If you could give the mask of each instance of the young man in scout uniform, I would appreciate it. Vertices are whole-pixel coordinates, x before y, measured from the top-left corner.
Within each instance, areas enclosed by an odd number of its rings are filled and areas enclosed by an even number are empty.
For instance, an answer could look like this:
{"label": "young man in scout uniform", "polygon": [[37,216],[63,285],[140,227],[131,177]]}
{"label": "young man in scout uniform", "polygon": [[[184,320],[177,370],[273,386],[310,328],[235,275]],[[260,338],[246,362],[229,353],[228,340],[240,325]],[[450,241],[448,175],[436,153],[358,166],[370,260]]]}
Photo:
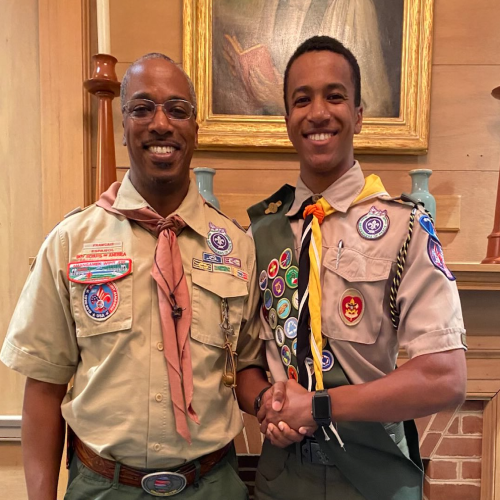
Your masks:
{"label": "young man in scout uniform", "polygon": [[[256,500],[334,499],[421,500],[423,475],[415,426],[410,420],[461,404],[464,398],[466,377],[463,321],[455,279],[445,265],[439,239],[424,207],[403,196],[407,204],[389,198],[378,176],[365,177],[353,154],[353,136],[361,132],[362,115],[359,65],[352,53],[336,40],[328,37],[315,37],[304,42],[289,60],[284,79],[287,131],[300,159],[300,175],[296,188],[286,185],[266,200],[249,209],[255,243],[262,301],[261,339],[265,339],[269,368],[276,386],[257,398],[258,417],[266,437],[256,479]],[[399,347],[405,348],[411,360],[394,371]]]}
{"label": "young man in scout uniform", "polygon": [[[237,354],[242,407],[252,407],[255,396],[265,384],[257,310],[258,298],[253,241],[231,221],[203,201],[189,175],[190,162],[197,143],[196,100],[193,88],[185,73],[166,56],[151,53],[132,64],[121,83],[124,135],[132,166],[122,182],[113,184],[97,203],[61,222],[44,241],[16,308],[0,358],[8,366],[27,376],[22,425],[24,459],[29,499],[55,500],[66,420],[69,428],[70,482],[65,499],[144,499],[162,496],[195,499],[248,499],[246,488],[235,473],[232,440],[243,427],[235,392]],[[69,392],[66,385],[73,379]]]}

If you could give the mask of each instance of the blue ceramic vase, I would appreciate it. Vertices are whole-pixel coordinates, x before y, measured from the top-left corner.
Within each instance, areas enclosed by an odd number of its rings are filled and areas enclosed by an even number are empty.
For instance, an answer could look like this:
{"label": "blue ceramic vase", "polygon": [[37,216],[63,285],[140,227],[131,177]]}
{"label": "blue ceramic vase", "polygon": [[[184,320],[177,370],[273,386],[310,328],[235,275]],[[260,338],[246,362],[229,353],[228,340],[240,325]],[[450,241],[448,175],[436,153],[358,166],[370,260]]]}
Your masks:
{"label": "blue ceramic vase", "polygon": [[409,172],[412,180],[412,188],[411,195],[415,198],[423,203],[426,210],[430,212],[431,216],[435,221],[436,213],[436,204],[435,199],[429,191],[429,178],[433,171],[429,169],[416,169]]}
{"label": "blue ceramic vase", "polygon": [[201,167],[192,169],[195,175],[198,190],[204,199],[213,205],[220,210],[220,205],[218,200],[214,194],[213,189],[213,178],[217,170],[211,168]]}

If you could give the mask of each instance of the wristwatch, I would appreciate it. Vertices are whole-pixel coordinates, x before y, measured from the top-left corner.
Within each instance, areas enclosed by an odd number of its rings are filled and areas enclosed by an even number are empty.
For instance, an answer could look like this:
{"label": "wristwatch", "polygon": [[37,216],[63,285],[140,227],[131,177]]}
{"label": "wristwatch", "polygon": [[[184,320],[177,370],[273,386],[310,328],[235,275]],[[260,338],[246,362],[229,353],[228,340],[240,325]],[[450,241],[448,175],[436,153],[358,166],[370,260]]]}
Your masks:
{"label": "wristwatch", "polygon": [[331,417],[331,402],[329,393],[325,390],[321,390],[315,392],[313,396],[312,403],[312,415],[314,420],[319,427],[325,427],[329,426],[332,420]]}
{"label": "wristwatch", "polygon": [[263,389],[260,392],[254,401],[254,411],[256,416],[257,414],[260,409],[262,401],[263,396],[267,390],[268,390],[273,386],[268,386]]}

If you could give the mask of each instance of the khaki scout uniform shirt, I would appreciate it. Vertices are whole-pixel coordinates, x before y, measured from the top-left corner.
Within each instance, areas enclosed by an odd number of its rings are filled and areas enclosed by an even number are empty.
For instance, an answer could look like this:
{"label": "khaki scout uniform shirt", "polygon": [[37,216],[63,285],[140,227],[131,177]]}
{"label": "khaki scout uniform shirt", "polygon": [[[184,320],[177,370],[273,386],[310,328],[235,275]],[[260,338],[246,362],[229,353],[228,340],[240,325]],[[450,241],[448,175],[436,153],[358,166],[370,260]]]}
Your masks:
{"label": "khaki scout uniform shirt", "polygon": [[[391,321],[389,302],[390,289],[395,272],[397,255],[408,233],[410,211],[408,206],[375,198],[351,207],[352,201],[363,191],[364,177],[359,163],[355,162],[354,166],[321,194],[337,212],[325,218],[321,226],[323,255],[321,271],[322,299],[322,332],[351,382],[355,384],[373,381],[393,371],[400,346],[405,348],[410,358],[464,347],[460,336],[465,333],[456,282],[450,281],[431,261],[427,252],[428,233],[423,230],[418,221],[423,212],[416,213],[413,234],[397,299],[400,310],[400,324],[396,334]],[[362,238],[357,231],[358,220],[369,212],[371,206],[387,211],[390,222],[387,232],[379,239],[370,240]],[[344,292],[352,287],[363,294],[365,309],[360,323],[351,326],[343,323],[339,310],[339,303]],[[287,376],[271,330],[261,311],[261,338],[266,340],[266,352],[270,371],[274,380],[286,380]],[[314,195],[299,177],[294,201],[286,216],[295,216],[305,200]],[[297,259],[300,254],[303,219],[291,220]],[[343,243],[337,266],[337,258],[340,239]]]}
{"label": "khaki scout uniform shirt", "polygon": [[[176,212],[188,225],[178,238],[192,303],[191,348],[194,385],[193,406],[202,424],[197,425],[188,419],[193,444],[189,446],[176,432],[163,347],[156,284],[151,275],[156,237],[132,221],[109,213],[94,205],[60,223],[45,240],[33,266],[13,316],[0,358],[8,366],[31,378],[55,384],[67,384],[74,375],[74,384],[62,403],[62,414],[69,425],[85,443],[101,456],[141,468],[162,468],[193,459],[221,448],[242,430],[241,414],[231,389],[222,384],[222,377],[225,360],[224,337],[221,331],[221,297],[228,298],[230,323],[234,330],[233,345],[238,353],[238,370],[254,365],[264,366],[262,343],[258,338],[259,322],[256,312],[259,298],[255,275],[255,254],[252,240],[230,221],[204,202],[192,181],[187,195]],[[96,321],[85,312],[83,305],[84,284],[69,282],[67,278],[67,263],[100,248],[103,243],[126,254],[132,261],[132,274],[113,282],[118,289],[119,301],[116,311],[104,321]],[[212,272],[193,267],[193,258],[203,262],[203,252],[214,254],[207,244],[210,222],[219,228],[224,228],[233,245],[228,257],[240,259],[241,270],[249,274],[246,280],[225,272]],[[135,209],[147,206],[126,175],[113,206],[118,209]],[[91,249],[83,250],[86,243]]]}

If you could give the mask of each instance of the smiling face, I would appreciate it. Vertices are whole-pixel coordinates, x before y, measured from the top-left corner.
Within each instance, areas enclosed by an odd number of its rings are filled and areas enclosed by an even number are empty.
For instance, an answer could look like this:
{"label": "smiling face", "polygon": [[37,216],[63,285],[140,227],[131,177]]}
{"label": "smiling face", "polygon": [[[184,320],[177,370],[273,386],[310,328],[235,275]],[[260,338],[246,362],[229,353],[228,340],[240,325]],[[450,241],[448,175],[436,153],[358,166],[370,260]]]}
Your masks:
{"label": "smiling face", "polygon": [[[189,184],[189,168],[192,156],[197,144],[197,134],[198,126],[193,114],[188,120],[173,120],[168,118],[161,107],[157,106],[154,116],[149,123],[140,123],[132,118],[125,112],[123,117],[124,137],[131,163],[130,174],[131,182],[144,198],[148,200],[148,193],[155,193],[159,190],[181,190],[186,191]],[[125,98],[126,103],[132,99],[148,99],[158,104],[162,104],[169,99],[179,98],[191,102],[189,84],[181,70],[172,63],[163,59],[155,58],[144,60],[132,67]]]}
{"label": "smiling face", "polygon": [[354,164],[353,143],[353,135],[361,132],[363,107],[355,107],[355,90],[349,63],[342,55],[325,50],[308,52],[298,57],[290,68],[287,90],[287,96],[289,112],[285,118],[289,137],[299,156],[302,179],[311,189],[320,185],[323,190],[345,173]]}

